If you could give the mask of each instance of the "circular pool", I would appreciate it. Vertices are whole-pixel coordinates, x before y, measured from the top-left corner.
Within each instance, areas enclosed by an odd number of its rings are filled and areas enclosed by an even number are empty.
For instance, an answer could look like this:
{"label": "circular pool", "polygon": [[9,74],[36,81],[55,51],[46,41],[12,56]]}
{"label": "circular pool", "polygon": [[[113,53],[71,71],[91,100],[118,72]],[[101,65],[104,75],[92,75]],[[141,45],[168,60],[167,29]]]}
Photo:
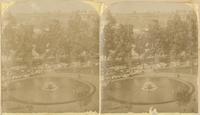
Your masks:
{"label": "circular pool", "polygon": [[120,102],[121,103],[132,104],[141,105],[156,104],[160,104],[172,102],[177,101],[177,94],[182,91],[186,91],[187,94],[190,95],[192,94],[194,90],[193,85],[188,82],[175,78],[158,75],[152,75],[145,74],[147,75],[140,75],[129,78],[115,80],[111,82],[105,87],[104,92],[107,97],[108,98],[114,101]]}
{"label": "circular pool", "polygon": [[60,76],[59,77],[59,73],[54,75],[43,75],[37,76],[30,78],[19,80],[11,82],[8,86],[8,91],[11,98],[12,99],[19,102],[33,104],[45,105],[56,104],[63,104],[70,103],[78,101],[85,100],[93,95],[95,91],[95,86],[94,86],[90,83],[85,81],[76,79],[69,76],[65,76],[65,74]]}

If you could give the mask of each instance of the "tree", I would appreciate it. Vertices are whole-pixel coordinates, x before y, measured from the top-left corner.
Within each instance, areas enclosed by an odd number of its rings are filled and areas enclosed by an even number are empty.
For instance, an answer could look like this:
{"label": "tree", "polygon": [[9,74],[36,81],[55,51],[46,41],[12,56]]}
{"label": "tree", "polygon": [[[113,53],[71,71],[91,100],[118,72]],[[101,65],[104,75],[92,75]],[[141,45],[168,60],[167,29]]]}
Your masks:
{"label": "tree", "polygon": [[186,22],[188,27],[187,26],[188,30],[187,34],[188,36],[188,42],[187,42],[188,44],[186,48],[186,52],[190,55],[186,56],[190,59],[191,72],[193,75],[194,71],[194,63],[197,58],[198,52],[198,34],[197,23],[197,19],[196,15],[194,11],[190,12],[189,12],[188,16],[187,14]]}
{"label": "tree", "polygon": [[17,47],[17,42],[18,44],[17,38],[18,40],[17,35],[17,22],[15,18],[12,14],[9,13],[6,17],[7,25],[6,24],[2,34],[2,54],[5,55],[9,56],[9,51],[11,50],[15,50]]}
{"label": "tree", "polygon": [[[99,30],[99,22],[97,14],[81,14],[80,12],[76,12],[72,14],[71,17],[68,21],[68,25],[65,31],[66,35],[63,39],[61,45],[63,48],[64,46],[64,51],[68,56],[68,58],[69,60],[80,61],[82,60],[84,62],[91,59],[94,55],[98,55],[99,41]],[[84,54],[84,55],[81,54],[85,53]]]}
{"label": "tree", "polygon": [[67,28],[68,36],[69,41],[68,42],[70,43],[68,48],[70,49],[69,56],[70,60],[78,60],[80,59],[80,55],[83,49],[82,48],[83,43],[87,43],[86,42],[84,39],[86,35],[86,34],[83,29],[87,29],[87,23],[84,23],[81,18],[81,15],[77,12],[73,14],[72,14],[71,18],[68,22],[69,24]]}
{"label": "tree", "polygon": [[100,27],[99,22],[99,17],[97,13],[96,15],[92,16],[91,23],[93,23],[89,25],[93,25],[92,26],[88,32],[91,33],[91,37],[89,41],[91,41],[90,45],[92,46],[89,48],[89,51],[93,51],[91,53],[92,55],[96,55],[97,58],[99,55],[99,43],[100,45],[99,40],[99,25]]}
{"label": "tree", "polygon": [[108,11],[106,17],[107,24],[105,25],[104,30],[104,42],[103,40],[104,45],[103,48],[104,54],[107,58],[111,58],[111,60],[121,59],[119,60],[122,62],[130,63],[132,62],[127,62],[127,60],[131,60],[131,47],[133,43],[134,36],[133,35],[133,25],[130,24],[126,25],[120,24],[116,24],[116,21],[112,15],[110,11]]}
{"label": "tree", "polygon": [[19,38],[20,38],[18,42],[19,42],[18,47],[16,52],[16,56],[22,58],[23,62],[30,67],[32,66],[33,57],[32,56],[32,51],[33,35],[33,26],[31,25],[21,25],[21,27],[19,29]]}
{"label": "tree", "polygon": [[154,20],[153,19],[152,24],[149,25],[149,29],[147,34],[148,38],[147,36],[148,42],[148,48],[150,49],[150,53],[153,57],[154,55],[154,63],[157,63],[158,59],[158,55],[161,54],[162,50],[162,46],[161,42],[163,38],[162,37],[162,29],[160,25],[159,24],[158,20]]}
{"label": "tree", "polygon": [[106,57],[107,58],[111,56],[111,50],[112,52],[115,48],[114,39],[115,34],[115,30],[114,26],[116,25],[116,21],[112,15],[110,11],[107,11],[106,16],[106,20],[107,24],[105,26],[103,32],[104,30],[104,38],[102,42],[103,42],[103,53]]}
{"label": "tree", "polygon": [[131,25],[119,25],[118,29],[117,27],[116,30],[116,35],[114,36],[115,38],[113,42],[114,42],[116,47],[115,50],[114,58],[121,58],[121,61],[124,62],[132,64],[131,63],[133,62],[128,62],[132,60],[131,55],[131,50],[134,38],[133,35],[133,26]]}
{"label": "tree", "polygon": [[50,44],[50,48],[52,55],[54,55],[56,58],[57,63],[59,61],[59,57],[60,57],[62,51],[62,47],[60,47],[60,43],[61,43],[64,36],[63,29],[62,25],[61,27],[61,22],[58,20],[52,20],[52,22],[49,26],[48,37],[47,35],[48,42],[46,42]]}
{"label": "tree", "polygon": [[144,58],[147,57],[148,57],[149,53],[149,47],[148,43],[149,45],[148,41],[147,37],[148,39],[148,35],[145,31],[145,33],[143,33],[139,35],[135,36],[135,40],[134,41],[135,45],[135,49],[136,53],[140,56],[138,57],[144,57],[142,58],[144,59],[141,58],[140,60],[140,64],[143,60],[144,62],[146,60]]}
{"label": "tree", "polygon": [[7,23],[3,29],[1,41],[2,42],[1,46],[2,60],[3,66],[1,67],[7,67],[14,64],[14,63],[13,59],[15,59],[15,55],[17,47],[18,42],[19,44],[17,33],[17,21],[15,17],[10,13],[9,12],[7,16],[6,14],[6,19]]}
{"label": "tree", "polygon": [[187,40],[187,36],[188,32],[187,31],[187,27],[186,23],[182,20],[179,14],[175,14],[172,19],[168,21],[167,28],[166,27],[167,36],[169,40],[168,41],[170,49],[170,50],[169,54],[172,60],[175,60],[180,54],[181,52],[186,50],[186,47],[188,43],[186,42]]}

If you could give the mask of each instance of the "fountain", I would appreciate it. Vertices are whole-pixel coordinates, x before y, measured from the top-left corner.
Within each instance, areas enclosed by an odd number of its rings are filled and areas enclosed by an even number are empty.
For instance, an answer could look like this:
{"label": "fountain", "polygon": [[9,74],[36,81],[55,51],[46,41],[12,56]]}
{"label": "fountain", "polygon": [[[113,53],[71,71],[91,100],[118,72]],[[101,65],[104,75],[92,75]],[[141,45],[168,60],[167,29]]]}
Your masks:
{"label": "fountain", "polygon": [[[104,88],[103,90],[107,92],[105,96],[113,101],[122,103],[140,105],[160,104],[168,103],[178,101],[178,97],[171,92],[177,92],[179,88],[184,89],[184,93],[186,93],[190,95],[194,92],[194,88],[192,84],[187,82],[186,81],[175,78],[164,76],[166,75],[155,73],[157,74],[151,74],[147,73],[149,74],[143,74],[135,76],[132,78],[121,79],[113,81]],[[116,86],[120,85],[120,87],[119,88]]]}
{"label": "fountain", "polygon": [[53,91],[57,90],[58,86],[54,84],[54,83],[50,81],[51,82],[47,82],[43,85],[42,90],[47,91]]}
{"label": "fountain", "polygon": [[[52,74],[44,74],[39,76],[26,79],[19,80],[13,81],[9,84],[8,88],[16,88],[16,90],[9,90],[8,93],[11,94],[11,98],[18,102],[27,104],[42,105],[47,105],[64,104],[73,103],[81,101],[91,97],[94,94],[95,90],[95,86],[88,82],[81,80],[75,78],[69,77],[69,75],[65,73],[56,73],[55,76],[51,73]],[[81,96],[76,96],[73,92],[75,87],[76,88],[80,87],[78,91]],[[20,82],[20,87],[16,87]]]}
{"label": "fountain", "polygon": [[144,91],[155,91],[158,87],[152,82],[148,80],[149,81],[146,81],[141,89]]}

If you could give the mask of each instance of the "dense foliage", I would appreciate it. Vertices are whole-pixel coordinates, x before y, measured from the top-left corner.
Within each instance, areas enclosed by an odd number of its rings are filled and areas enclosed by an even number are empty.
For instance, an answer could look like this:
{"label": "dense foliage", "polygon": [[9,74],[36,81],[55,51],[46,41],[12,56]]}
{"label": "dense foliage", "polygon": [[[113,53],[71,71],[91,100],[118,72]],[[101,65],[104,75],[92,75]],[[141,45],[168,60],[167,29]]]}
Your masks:
{"label": "dense foliage", "polygon": [[89,60],[97,60],[98,56],[99,45],[99,37],[98,33],[99,25],[98,14],[82,14],[78,12],[74,12],[76,13],[69,14],[68,19],[64,20],[60,20],[59,17],[53,19],[49,19],[43,18],[42,22],[44,26],[37,25],[37,22],[30,24],[29,18],[22,23],[16,17],[11,14],[8,14],[6,19],[7,23],[4,28],[3,32],[2,41],[2,55],[8,58],[12,58],[12,64],[20,60],[25,64],[31,65],[35,58],[38,59],[42,62],[51,58],[57,62],[63,61],[67,63],[75,61],[82,61],[86,62]]}
{"label": "dense foliage", "polygon": [[155,61],[157,57],[165,57],[167,62],[181,60],[188,60],[192,61],[195,58],[197,58],[197,44],[198,40],[197,33],[197,24],[196,16],[194,12],[190,12],[186,15],[184,19],[181,15],[177,13],[172,13],[170,18],[167,21],[166,26],[161,25],[158,20],[152,20],[148,26],[147,30],[143,30],[142,34],[138,34],[133,32],[134,24],[124,25],[126,24],[118,24],[114,16],[108,11],[107,14],[107,23],[104,28],[104,32],[105,34],[104,39],[105,43],[104,47],[104,54],[109,61],[109,59],[114,60],[121,59],[122,62],[125,59],[130,59],[131,53],[133,49],[138,55],[138,59],[139,58],[143,59],[153,57]]}

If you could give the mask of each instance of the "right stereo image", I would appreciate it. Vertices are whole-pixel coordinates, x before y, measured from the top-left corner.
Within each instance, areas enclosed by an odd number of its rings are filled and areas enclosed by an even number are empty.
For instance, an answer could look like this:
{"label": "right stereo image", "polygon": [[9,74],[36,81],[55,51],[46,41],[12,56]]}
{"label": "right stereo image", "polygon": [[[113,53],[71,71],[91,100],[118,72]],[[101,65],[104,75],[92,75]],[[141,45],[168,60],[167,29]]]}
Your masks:
{"label": "right stereo image", "polygon": [[126,113],[130,112],[137,113],[142,113],[146,112],[155,113],[197,113],[198,109],[197,88],[198,56],[198,40],[197,17],[195,11],[191,5],[183,3],[165,2],[149,2],[123,1],[121,2],[110,2],[104,11],[102,23],[103,23],[102,50],[103,57],[101,61],[102,67],[101,89],[102,103],[101,107],[102,109],[102,113]]}

